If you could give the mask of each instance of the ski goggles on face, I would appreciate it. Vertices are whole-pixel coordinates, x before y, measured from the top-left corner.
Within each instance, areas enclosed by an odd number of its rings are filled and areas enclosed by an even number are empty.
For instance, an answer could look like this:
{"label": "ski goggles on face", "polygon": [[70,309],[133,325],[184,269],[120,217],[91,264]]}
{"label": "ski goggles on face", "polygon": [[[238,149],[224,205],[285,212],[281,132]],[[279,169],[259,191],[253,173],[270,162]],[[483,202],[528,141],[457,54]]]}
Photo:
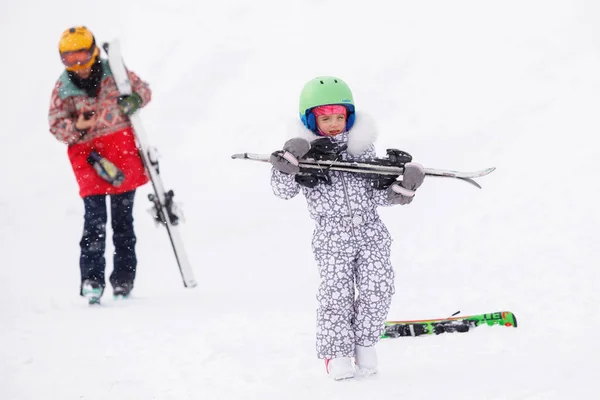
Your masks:
{"label": "ski goggles on face", "polygon": [[72,67],[78,65],[84,65],[88,64],[91,60],[94,54],[94,48],[87,50],[80,50],[68,52],[61,53],[61,59],[63,64],[68,67]]}

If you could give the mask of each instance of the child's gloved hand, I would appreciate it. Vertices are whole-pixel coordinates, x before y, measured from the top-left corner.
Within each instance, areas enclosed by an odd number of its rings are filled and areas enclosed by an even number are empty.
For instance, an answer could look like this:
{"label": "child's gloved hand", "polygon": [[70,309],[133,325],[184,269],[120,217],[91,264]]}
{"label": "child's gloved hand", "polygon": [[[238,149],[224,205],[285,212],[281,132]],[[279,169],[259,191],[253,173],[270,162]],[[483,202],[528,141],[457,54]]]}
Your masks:
{"label": "child's gloved hand", "polygon": [[420,164],[411,162],[404,165],[404,170],[402,184],[403,187],[412,191],[414,191],[420,187],[424,180],[425,176],[425,172],[423,166]]}
{"label": "child's gloved hand", "polygon": [[420,187],[423,182],[425,177],[425,173],[424,169],[420,164],[411,162],[404,165],[404,169],[403,180],[392,184],[388,189],[388,198],[392,204],[409,204],[415,196],[415,191]]}
{"label": "child's gloved hand", "polygon": [[142,103],[142,98],[137,93],[133,92],[132,95],[119,97],[118,101],[117,101],[122,113],[128,116],[133,115],[140,107]]}
{"label": "child's gloved hand", "polygon": [[299,163],[298,159],[305,155],[310,148],[310,144],[307,140],[300,138],[295,138],[287,141],[284,145],[282,150],[276,151],[271,154],[269,161],[275,169],[283,173],[295,175],[299,173]]}

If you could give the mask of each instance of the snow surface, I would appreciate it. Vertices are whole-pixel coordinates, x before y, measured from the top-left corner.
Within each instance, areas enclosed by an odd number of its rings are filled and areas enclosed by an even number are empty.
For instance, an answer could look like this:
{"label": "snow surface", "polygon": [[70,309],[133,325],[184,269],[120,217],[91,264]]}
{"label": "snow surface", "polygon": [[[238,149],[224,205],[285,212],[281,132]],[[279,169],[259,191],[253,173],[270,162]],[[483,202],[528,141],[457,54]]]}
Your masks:
{"label": "snow surface", "polygon": [[[507,0],[347,1],[118,1],[3,1],[0,26],[2,106],[0,228],[0,399],[362,399],[561,399],[596,398],[600,286],[598,238],[598,136],[600,132],[600,6],[597,1]],[[510,310],[518,316],[519,328],[481,327],[470,333],[381,341],[379,348],[381,374],[373,378],[336,383],[329,380],[314,350],[316,271],[310,248],[312,228],[303,197],[285,202],[271,195],[268,165],[229,159],[236,152],[266,153],[281,147],[287,127],[297,116],[297,98],[304,82],[316,75],[340,75],[352,86],[358,108],[369,112],[379,121],[379,154],[389,147],[403,148],[426,167],[471,170],[495,166],[496,172],[479,180],[483,190],[450,179],[428,178],[412,205],[380,210],[395,240],[392,255],[397,274],[397,289],[389,319],[440,318],[460,309],[465,314]],[[142,114],[150,139],[162,155],[162,175],[187,214],[181,230],[200,286],[184,290],[164,228],[155,227],[147,211],[149,187],[140,188],[135,211],[139,261],[138,279],[133,299],[117,303],[107,296],[102,307],[89,307],[78,295],[78,261],[83,209],[64,147],[49,135],[46,116],[53,84],[62,70],[56,48],[60,32],[77,23],[89,26],[100,42],[119,37],[128,66],[151,84],[155,98]]]}

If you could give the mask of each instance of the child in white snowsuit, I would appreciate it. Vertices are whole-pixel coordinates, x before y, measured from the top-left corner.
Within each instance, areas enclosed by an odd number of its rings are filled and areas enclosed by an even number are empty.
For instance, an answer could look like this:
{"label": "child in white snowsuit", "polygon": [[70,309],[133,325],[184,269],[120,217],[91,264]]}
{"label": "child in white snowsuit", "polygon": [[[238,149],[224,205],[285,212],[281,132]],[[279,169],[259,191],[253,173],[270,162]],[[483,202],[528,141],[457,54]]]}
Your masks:
{"label": "child in white snowsuit", "polygon": [[354,374],[353,357],[359,373],[369,375],[377,372],[377,359],[374,347],[380,338],[394,292],[394,273],[390,260],[391,236],[376,211],[376,207],[410,203],[424,178],[423,167],[414,163],[406,164],[402,181],[397,181],[384,189],[374,189],[371,180],[350,172],[328,171],[327,176],[319,176],[299,172],[298,159],[310,151],[325,140],[337,147],[337,160],[363,161],[375,158],[374,142],[376,135],[374,124],[368,116],[355,112],[352,92],[341,79],[332,77],[317,77],[306,84],[300,98],[300,116],[303,123],[295,137],[287,142],[282,150],[273,153],[270,160],[273,166],[271,184],[275,195],[284,199],[290,199],[302,191],[307,201],[309,211],[316,224],[312,242],[313,252],[318,265],[321,282],[318,290],[317,333],[317,356],[325,360],[327,372],[336,380],[351,378]]}

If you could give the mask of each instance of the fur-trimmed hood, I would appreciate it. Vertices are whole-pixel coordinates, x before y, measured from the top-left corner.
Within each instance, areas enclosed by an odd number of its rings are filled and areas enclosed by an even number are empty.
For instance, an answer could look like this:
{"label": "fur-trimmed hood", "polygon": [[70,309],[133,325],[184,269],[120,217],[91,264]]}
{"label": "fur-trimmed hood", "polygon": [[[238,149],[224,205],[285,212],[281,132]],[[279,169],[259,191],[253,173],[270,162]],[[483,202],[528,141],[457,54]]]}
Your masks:
{"label": "fur-trimmed hood", "polygon": [[[350,155],[360,155],[372,145],[376,140],[378,132],[374,119],[368,114],[364,112],[357,112],[353,127],[348,131],[347,150]],[[303,138],[311,142],[319,138],[324,137],[314,133],[304,126],[301,121],[297,121],[289,131],[289,137],[292,138],[296,137]],[[333,136],[334,140],[337,136]]]}

